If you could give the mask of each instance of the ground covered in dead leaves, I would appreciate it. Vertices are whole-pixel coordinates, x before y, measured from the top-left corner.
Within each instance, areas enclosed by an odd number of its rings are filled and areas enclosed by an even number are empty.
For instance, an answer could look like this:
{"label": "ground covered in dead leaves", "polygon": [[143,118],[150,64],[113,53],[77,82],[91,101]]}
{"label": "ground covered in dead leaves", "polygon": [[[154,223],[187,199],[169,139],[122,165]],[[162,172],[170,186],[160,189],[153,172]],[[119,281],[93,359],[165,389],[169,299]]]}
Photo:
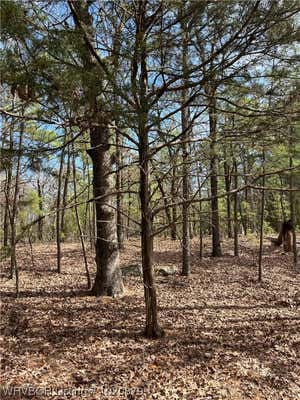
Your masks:
{"label": "ground covered in dead leaves", "polygon": [[[224,244],[224,257],[216,259],[209,258],[209,246],[206,247],[206,256],[199,261],[196,241],[193,242],[192,273],[188,279],[179,276],[157,276],[160,321],[167,334],[162,340],[149,341],[141,336],[144,323],[143,287],[140,277],[125,277],[126,293],[121,299],[95,298],[86,295],[84,267],[79,244],[63,244],[62,274],[55,273],[55,244],[34,245],[33,260],[28,247],[18,248],[21,294],[19,299],[14,298],[14,282],[7,280],[8,261],[3,263],[2,275],[1,340],[2,349],[1,369],[2,399],[32,398],[47,399],[85,398],[90,399],[192,399],[231,399],[300,400],[300,276],[291,270],[292,256],[272,251],[266,243],[263,260],[263,284],[257,284],[257,244],[253,241],[241,239],[241,257],[233,257],[231,241]],[[155,263],[161,265],[176,264],[180,270],[180,243],[159,240],[155,244]],[[141,261],[138,240],[130,240],[121,256],[122,265]],[[94,272],[93,253],[89,252],[90,269]]]}

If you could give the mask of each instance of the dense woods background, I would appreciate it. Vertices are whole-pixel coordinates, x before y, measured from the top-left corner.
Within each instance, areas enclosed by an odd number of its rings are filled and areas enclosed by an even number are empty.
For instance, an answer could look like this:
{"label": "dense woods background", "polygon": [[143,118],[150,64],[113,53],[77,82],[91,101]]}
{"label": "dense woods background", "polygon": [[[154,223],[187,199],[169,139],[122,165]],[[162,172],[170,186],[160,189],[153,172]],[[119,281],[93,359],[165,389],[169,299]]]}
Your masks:
{"label": "dense woods background", "polygon": [[[164,331],[158,315],[154,267],[157,263],[153,243],[167,243],[165,250],[181,247],[181,259],[176,261],[182,279],[196,272],[194,267],[212,255],[211,261],[225,255],[242,256],[247,243],[251,243],[257,280],[264,281],[264,241],[278,236],[283,221],[292,220],[292,254],[287,260],[287,268],[297,273],[297,233],[300,223],[299,0],[273,1],[204,0],[186,1],[118,1],[33,1],[1,1],[1,157],[0,161],[1,207],[1,257],[5,279],[14,279],[17,297],[24,291],[22,274],[24,249],[31,251],[32,265],[38,260],[35,250],[38,243],[46,243],[55,253],[57,274],[65,274],[68,267],[64,264],[63,251],[74,242],[80,243],[78,257],[72,261],[74,269],[80,267],[90,295],[118,297],[126,292],[120,267],[119,255],[129,243],[140,243],[142,276],[146,310],[145,335],[150,338],[164,336]],[[66,283],[72,285],[72,275]]]}

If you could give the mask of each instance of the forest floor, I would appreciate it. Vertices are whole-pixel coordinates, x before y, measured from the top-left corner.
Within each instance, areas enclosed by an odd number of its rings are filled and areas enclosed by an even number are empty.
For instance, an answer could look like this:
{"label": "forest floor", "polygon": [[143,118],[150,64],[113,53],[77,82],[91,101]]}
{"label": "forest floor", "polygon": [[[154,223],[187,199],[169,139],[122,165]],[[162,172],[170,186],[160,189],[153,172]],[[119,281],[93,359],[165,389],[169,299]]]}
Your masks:
{"label": "forest floor", "polygon": [[[2,353],[1,368],[2,399],[105,399],[145,399],[236,400],[241,399],[300,400],[300,275],[291,270],[292,255],[273,250],[265,243],[263,262],[263,283],[257,283],[257,240],[240,238],[240,257],[232,257],[233,242],[229,240],[223,243],[224,257],[215,259],[209,257],[209,246],[207,238],[204,258],[199,260],[196,240],[192,247],[192,275],[187,279],[178,274],[171,276],[157,276],[160,321],[166,332],[165,338],[153,341],[143,338],[141,334],[144,324],[144,301],[141,277],[125,277],[126,292],[122,298],[94,298],[86,295],[84,267],[79,243],[63,243],[62,274],[55,273],[55,244],[38,244],[33,247],[34,264],[29,249],[21,246],[18,250],[18,262],[20,269],[20,298],[14,299],[14,282],[7,279],[9,261],[3,263],[1,274],[2,279],[1,338]],[[180,269],[180,243],[160,239],[155,242],[155,263],[163,266],[174,264]],[[140,261],[139,240],[129,240],[121,256],[121,266]],[[94,274],[93,253],[89,252],[89,263]]]}

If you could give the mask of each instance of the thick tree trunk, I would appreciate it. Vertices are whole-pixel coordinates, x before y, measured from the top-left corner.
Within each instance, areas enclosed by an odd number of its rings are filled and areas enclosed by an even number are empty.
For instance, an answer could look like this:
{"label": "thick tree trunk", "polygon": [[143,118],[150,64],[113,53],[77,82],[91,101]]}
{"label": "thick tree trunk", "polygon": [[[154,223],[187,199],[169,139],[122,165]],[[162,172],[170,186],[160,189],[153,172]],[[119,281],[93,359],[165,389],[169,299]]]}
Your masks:
{"label": "thick tree trunk", "polygon": [[119,251],[117,237],[115,213],[112,203],[112,197],[110,193],[114,191],[114,186],[111,171],[111,156],[109,150],[109,131],[108,122],[104,116],[98,111],[97,115],[92,120],[96,123],[90,129],[90,137],[91,147],[88,151],[93,163],[93,184],[95,201],[96,221],[96,258],[97,270],[95,280],[91,292],[92,295],[100,296],[105,295],[110,296],[114,296],[122,294],[124,290],[121,271],[119,267]]}
{"label": "thick tree trunk", "polygon": [[[87,102],[86,106],[90,114],[90,142],[91,148],[87,151],[91,158],[93,166],[93,187],[95,202],[96,234],[96,240],[95,245],[97,270],[91,294],[97,296],[105,295],[110,296],[122,295],[124,289],[121,271],[119,265],[119,249],[118,245],[115,212],[111,193],[116,189],[112,177],[112,165],[109,140],[109,124],[111,120],[111,115],[106,108],[106,104],[104,100],[95,89],[92,82],[84,87]],[[98,69],[98,65],[95,60],[95,51],[94,44],[90,42],[90,38],[94,36],[93,18],[89,11],[89,2],[81,2],[70,0],[68,2],[75,22],[76,28],[83,42],[80,43],[79,52],[82,62],[85,68],[90,74],[94,74]],[[102,79],[101,75],[98,75],[99,79],[98,84]]]}

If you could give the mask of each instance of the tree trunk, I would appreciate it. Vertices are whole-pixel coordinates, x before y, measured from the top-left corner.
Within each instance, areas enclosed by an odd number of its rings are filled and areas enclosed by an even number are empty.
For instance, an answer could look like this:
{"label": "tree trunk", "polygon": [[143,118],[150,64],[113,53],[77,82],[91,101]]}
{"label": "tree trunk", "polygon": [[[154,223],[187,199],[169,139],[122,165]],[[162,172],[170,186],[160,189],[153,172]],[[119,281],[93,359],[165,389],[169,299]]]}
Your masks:
{"label": "tree trunk", "polygon": [[[226,144],[225,142],[224,157],[224,170],[225,186],[226,192],[229,192],[231,188],[231,181],[230,168],[227,159]],[[230,195],[227,195],[226,198],[227,219],[227,232],[228,238],[232,238],[232,230],[231,209],[231,199]]]}
{"label": "tree trunk", "polygon": [[90,289],[91,283],[86,253],[85,243],[83,238],[83,234],[80,221],[77,202],[77,193],[76,172],[75,154],[74,147],[74,142],[72,142],[72,152],[73,156],[72,159],[73,179],[73,183],[75,202],[75,213],[78,230],[79,235],[81,243],[82,251],[84,260],[85,270],[87,282],[87,288]]}
{"label": "tree trunk", "polygon": [[112,197],[110,193],[114,190],[111,168],[112,164],[109,149],[109,133],[108,120],[98,110],[97,119],[95,114],[92,120],[96,122],[90,129],[90,141],[91,147],[88,151],[93,163],[93,185],[95,201],[96,223],[96,258],[97,270],[95,280],[91,292],[92,295],[101,296],[114,296],[122,294],[124,290],[121,271],[119,267],[119,251],[117,237],[115,213],[112,203]]}
{"label": "tree trunk", "polygon": [[[40,181],[40,179],[38,176],[37,183],[37,191],[39,202],[39,216],[42,216],[43,214],[43,196],[42,189]],[[40,219],[38,222],[38,229],[37,236],[39,241],[42,241],[43,239],[43,219]]]}
{"label": "tree trunk", "polygon": [[[115,212],[111,193],[116,189],[112,177],[112,162],[110,153],[109,134],[109,125],[112,117],[106,108],[105,100],[99,96],[92,82],[84,87],[87,102],[86,105],[91,122],[89,127],[91,148],[87,151],[92,160],[93,168],[93,187],[95,202],[96,234],[96,241],[95,245],[97,270],[91,294],[97,296],[105,295],[110,296],[122,295],[124,289],[121,271],[119,265],[119,249],[118,245]],[[89,12],[89,2],[79,2],[72,0],[68,1],[79,36],[82,41],[78,49],[81,59],[86,71],[93,75],[98,70],[99,66],[95,60],[95,49],[90,41],[86,39],[86,34],[90,37],[94,37],[93,19]],[[98,74],[98,79],[101,80],[101,75]]]}
{"label": "tree trunk", "polygon": [[56,201],[56,236],[57,258],[57,272],[60,273],[61,271],[61,229],[60,225],[61,207],[61,195],[62,175],[63,171],[64,155],[64,149],[62,149],[60,158],[60,162],[58,178],[57,198]]}
{"label": "tree trunk", "polygon": [[[10,278],[13,278],[15,272],[15,276],[16,298],[19,294],[19,271],[17,263],[16,252],[16,226],[18,210],[18,204],[20,183],[21,167],[21,159],[23,139],[24,129],[24,120],[22,120],[20,124],[18,151],[16,166],[16,173],[14,185],[14,192],[12,205],[12,209],[10,217],[11,231],[11,241],[10,239],[11,247],[11,265]],[[24,108],[22,108],[22,115],[24,112]]]}
{"label": "tree trunk", "polygon": [[[239,252],[238,233],[239,229],[238,218],[238,194],[236,191],[234,194],[234,256],[239,256]],[[236,190],[238,187],[238,173],[237,162],[234,158],[233,164],[234,166],[234,184]]]}
{"label": "tree trunk", "polygon": [[176,169],[175,165],[173,165],[172,169],[172,173],[171,192],[171,200],[173,205],[172,208],[172,217],[171,234],[171,238],[172,240],[176,240],[177,238],[177,215],[176,196]]}
{"label": "tree trunk", "polygon": [[123,205],[122,194],[120,193],[122,189],[122,173],[121,169],[122,163],[122,150],[121,152],[122,139],[117,128],[116,133],[116,170],[117,168],[116,175],[116,185],[117,197],[116,201],[117,209],[117,237],[119,250],[123,248],[124,233],[123,230],[123,214],[122,216]]}
{"label": "tree trunk", "polygon": [[[5,205],[3,225],[3,243],[4,247],[8,247],[9,241],[9,229],[10,223],[9,225],[10,217],[10,207],[11,193],[12,173],[13,163],[12,156],[10,156],[7,163],[5,168],[6,172],[5,189],[4,188],[5,194]],[[11,121],[11,125],[9,131],[9,146],[10,154],[12,154],[13,146],[13,133],[14,125],[13,121]]]}
{"label": "tree trunk", "polygon": [[66,237],[66,236],[65,216],[67,203],[68,190],[70,175],[71,157],[70,153],[70,149],[68,146],[67,153],[67,165],[66,172],[62,176],[64,183],[63,193],[62,198],[61,220],[60,224],[61,236],[61,241],[65,241]]}
{"label": "tree trunk", "polygon": [[199,257],[201,261],[203,257],[203,236],[202,217],[202,204],[201,197],[202,195],[200,174],[199,169],[200,171],[200,166],[198,166],[197,169],[197,180],[199,196]]}
{"label": "tree trunk", "polygon": [[[262,262],[263,242],[263,229],[264,221],[265,201],[265,191],[266,190],[262,189],[261,201],[260,232],[259,254],[258,267],[258,282],[262,282]],[[265,187],[265,180],[266,182],[265,174],[265,149],[263,148],[262,160],[263,170],[262,186]]]}
{"label": "tree trunk", "polygon": [[141,213],[141,240],[142,254],[143,276],[146,311],[146,320],[145,335],[150,338],[162,337],[163,331],[159,325],[157,311],[157,301],[156,288],[154,280],[153,261],[152,211],[150,201],[150,182],[149,159],[148,133],[142,128],[139,133],[140,141],[139,153],[140,171],[140,191]]}
{"label": "tree trunk", "polygon": [[[297,271],[297,251],[296,232],[296,228],[295,207],[295,198],[294,193],[292,190],[294,186],[294,173],[291,169],[290,174],[290,190],[291,188],[290,195],[290,218],[292,222],[293,227],[292,232],[292,238],[293,260],[293,269]],[[289,144],[290,149],[289,165],[292,169],[294,164],[293,161],[294,148],[293,144],[294,140],[293,135],[293,129],[291,125],[290,128],[290,142]]]}
{"label": "tree trunk", "polygon": [[208,96],[209,94],[209,120],[210,142],[210,158],[211,176],[210,181],[212,201],[211,202],[211,218],[212,240],[212,257],[218,257],[222,255],[220,236],[219,212],[218,195],[218,161],[217,138],[217,134],[216,130],[217,124],[216,108],[215,87],[213,82],[209,84]]}
{"label": "tree trunk", "polygon": [[[137,3],[135,47],[132,59],[132,68],[131,75],[132,91],[136,99],[140,97],[136,103],[138,123],[139,151],[140,187],[141,219],[141,238],[142,256],[143,278],[146,313],[146,318],[145,335],[149,338],[157,338],[163,336],[164,333],[158,322],[157,299],[153,267],[153,220],[150,199],[150,190],[151,186],[150,173],[150,161],[149,134],[147,126],[148,112],[147,94],[148,86],[147,57],[146,34],[146,11],[147,1],[141,1]],[[140,72],[139,80],[137,78],[139,68]]]}
{"label": "tree trunk", "polygon": [[[191,131],[189,113],[189,107],[184,106],[188,99],[188,89],[182,89],[182,103],[183,107],[181,111],[181,123],[183,135],[182,136],[182,198],[183,202],[182,207],[182,275],[187,276],[190,274],[190,232],[189,209],[189,204],[188,204],[190,188],[189,179],[189,142]],[[188,49],[188,33],[185,19],[181,22],[182,36],[182,66],[184,73],[184,84],[187,78]]]}

